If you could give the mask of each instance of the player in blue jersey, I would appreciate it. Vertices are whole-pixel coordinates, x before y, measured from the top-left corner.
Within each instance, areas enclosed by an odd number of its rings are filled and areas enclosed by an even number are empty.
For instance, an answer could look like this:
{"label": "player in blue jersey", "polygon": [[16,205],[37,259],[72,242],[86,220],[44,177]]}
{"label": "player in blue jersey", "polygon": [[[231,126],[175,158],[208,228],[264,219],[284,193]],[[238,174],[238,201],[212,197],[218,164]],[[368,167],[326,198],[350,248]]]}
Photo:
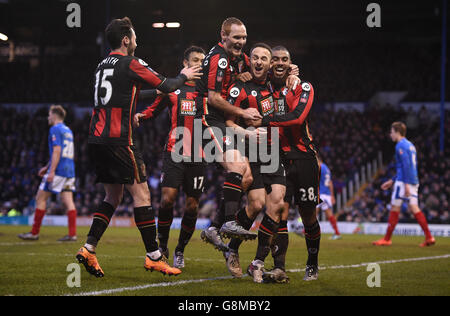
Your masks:
{"label": "player in blue jersey", "polygon": [[26,240],[38,240],[41,224],[46,211],[47,203],[48,198],[53,194],[60,194],[61,200],[67,212],[69,233],[58,241],[76,241],[76,217],[77,213],[73,199],[73,192],[75,188],[74,146],[72,131],[64,123],[66,112],[62,106],[58,105],[54,105],[49,108],[48,123],[51,126],[48,137],[50,160],[47,165],[40,169],[38,175],[43,178],[36,196],[36,208],[34,216],[34,220],[31,232],[18,235],[19,238]]}
{"label": "player in blue jersey", "polygon": [[404,202],[408,202],[408,208],[414,215],[424,232],[426,239],[420,246],[423,247],[434,245],[435,241],[429,230],[427,221],[425,216],[421,211],[418,205],[418,193],[419,183],[417,169],[417,155],[415,146],[410,141],[406,139],[406,125],[401,122],[394,122],[391,126],[390,137],[396,144],[395,152],[396,166],[396,176],[382,184],[381,188],[384,190],[390,189],[394,184],[391,201],[391,209],[389,219],[389,223],[385,237],[372,243],[377,246],[388,246],[392,244],[391,237],[399,218],[401,207]]}
{"label": "player in blue jersey", "polygon": [[333,183],[331,179],[331,172],[327,165],[324,163],[320,157],[318,157],[319,162],[321,170],[320,181],[320,188],[319,190],[322,203],[317,206],[317,212],[324,211],[327,219],[329,221],[335,232],[331,239],[336,240],[342,238],[338,229],[337,225],[337,221],[333,213],[332,208],[335,203],[334,188]]}

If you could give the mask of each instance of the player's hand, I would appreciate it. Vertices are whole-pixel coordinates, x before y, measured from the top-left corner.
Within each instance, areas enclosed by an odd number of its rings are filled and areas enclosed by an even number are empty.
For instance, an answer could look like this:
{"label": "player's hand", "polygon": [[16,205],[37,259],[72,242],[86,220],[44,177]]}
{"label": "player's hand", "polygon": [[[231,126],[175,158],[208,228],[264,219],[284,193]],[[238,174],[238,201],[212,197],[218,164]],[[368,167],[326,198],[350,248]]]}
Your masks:
{"label": "player's hand", "polygon": [[191,67],[186,67],[182,69],[180,73],[185,75],[187,78],[187,80],[195,80],[200,79],[203,74],[202,71],[201,73],[202,67],[200,66],[195,66]]}
{"label": "player's hand", "polygon": [[237,78],[235,79],[245,83],[246,82],[250,81],[253,78],[251,74],[249,73],[251,72],[246,72],[239,74],[235,77]]}
{"label": "player's hand", "polygon": [[133,122],[133,126],[136,128],[140,126],[140,119],[146,116],[142,113],[137,113],[134,115]]}
{"label": "player's hand", "polygon": [[244,121],[247,126],[256,127],[260,127],[262,124],[262,119],[252,120],[248,119]]}
{"label": "player's hand", "polygon": [[290,90],[295,90],[297,87],[301,82],[301,80],[295,75],[289,75],[286,80],[286,87]]}
{"label": "player's hand", "polygon": [[334,195],[331,196],[331,201],[332,205],[335,205],[336,204],[336,200]]}
{"label": "player's hand", "polygon": [[161,91],[157,89],[156,88],[157,95],[163,95],[165,94]]}
{"label": "player's hand", "polygon": [[39,177],[43,177],[47,171],[48,169],[46,165],[45,167],[43,167],[39,170],[38,175]]}
{"label": "player's hand", "polygon": [[248,108],[244,110],[243,110],[241,114],[241,117],[245,120],[255,120],[262,119],[262,117],[258,110],[254,108]]}
{"label": "player's hand", "polygon": [[391,187],[393,183],[392,179],[391,179],[387,181],[382,184],[381,187],[382,190],[387,190]]}
{"label": "player's hand", "polygon": [[292,75],[298,76],[300,75],[299,71],[299,67],[295,64],[291,64],[290,67],[289,74]]}
{"label": "player's hand", "polygon": [[47,177],[47,182],[51,183],[52,182],[53,182],[55,175],[55,171],[51,171],[51,173],[50,171]]}

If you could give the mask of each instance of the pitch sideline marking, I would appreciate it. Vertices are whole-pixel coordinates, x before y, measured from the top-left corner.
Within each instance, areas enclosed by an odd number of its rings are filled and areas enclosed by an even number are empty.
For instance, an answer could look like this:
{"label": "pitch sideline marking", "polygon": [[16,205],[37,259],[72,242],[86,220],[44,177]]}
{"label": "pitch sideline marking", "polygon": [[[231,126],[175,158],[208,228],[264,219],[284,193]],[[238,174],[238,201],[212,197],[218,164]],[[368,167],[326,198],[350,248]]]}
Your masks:
{"label": "pitch sideline marking", "polygon": [[[208,278],[189,280],[185,280],[173,282],[168,282],[149,284],[139,286],[118,288],[114,289],[105,290],[89,292],[83,292],[75,294],[67,294],[64,296],[90,296],[105,295],[123,292],[128,291],[132,291],[141,290],[149,288],[162,287],[174,286],[193,283],[204,283],[202,282],[221,280],[230,279],[234,278],[231,276],[224,276],[220,277]],[[370,262],[373,263],[382,264],[386,264],[406,262],[420,261],[440,259],[445,259],[450,258],[450,254],[447,254],[439,256],[427,257],[409,258],[405,259],[389,260],[374,262]],[[359,263],[361,264],[346,265],[342,265],[326,267],[319,267],[320,270],[333,269],[360,268],[368,265],[369,263]],[[305,271],[305,269],[294,269],[286,271],[294,273]]]}

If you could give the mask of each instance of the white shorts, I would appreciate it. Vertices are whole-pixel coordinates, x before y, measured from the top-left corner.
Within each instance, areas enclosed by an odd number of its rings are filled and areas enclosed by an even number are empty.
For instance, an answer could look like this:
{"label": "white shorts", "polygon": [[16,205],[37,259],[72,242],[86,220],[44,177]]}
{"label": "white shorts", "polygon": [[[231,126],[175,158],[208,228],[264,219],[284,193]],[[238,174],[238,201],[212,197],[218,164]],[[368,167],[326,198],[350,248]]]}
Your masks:
{"label": "white shorts", "polygon": [[53,180],[50,184],[47,180],[48,174],[45,174],[39,187],[40,190],[50,192],[56,194],[60,193],[63,191],[75,191],[75,177],[71,178],[68,178],[60,176],[55,175]]}
{"label": "white shorts", "polygon": [[408,202],[408,204],[413,205],[418,205],[418,194],[419,184],[414,185],[410,184],[409,183],[410,195],[411,196],[407,197],[405,195],[405,183],[400,181],[395,181],[392,194],[391,201],[391,205],[396,206],[401,206],[404,202]]}
{"label": "white shorts", "polygon": [[320,197],[320,198],[323,202],[318,205],[317,208],[318,208],[322,211],[329,210],[327,209],[332,209],[332,200],[331,195],[325,195],[321,194]]}

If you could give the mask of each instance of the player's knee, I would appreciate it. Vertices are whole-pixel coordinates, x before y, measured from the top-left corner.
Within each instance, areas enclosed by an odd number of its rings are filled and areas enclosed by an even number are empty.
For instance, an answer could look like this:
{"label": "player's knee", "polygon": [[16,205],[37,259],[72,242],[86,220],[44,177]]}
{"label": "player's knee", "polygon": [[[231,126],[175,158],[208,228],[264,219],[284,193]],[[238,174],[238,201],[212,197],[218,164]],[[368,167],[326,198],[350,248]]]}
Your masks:
{"label": "player's knee", "polygon": [[249,203],[249,209],[251,214],[253,215],[257,214],[261,212],[265,205],[264,200],[254,199],[256,200],[250,200]]}
{"label": "player's knee", "polygon": [[171,196],[163,196],[161,202],[161,206],[166,209],[167,208],[173,208],[175,204],[175,198]]}
{"label": "player's knee", "polygon": [[186,201],[185,212],[190,215],[192,216],[196,216],[198,211],[198,202],[196,199],[192,198],[188,198]]}

